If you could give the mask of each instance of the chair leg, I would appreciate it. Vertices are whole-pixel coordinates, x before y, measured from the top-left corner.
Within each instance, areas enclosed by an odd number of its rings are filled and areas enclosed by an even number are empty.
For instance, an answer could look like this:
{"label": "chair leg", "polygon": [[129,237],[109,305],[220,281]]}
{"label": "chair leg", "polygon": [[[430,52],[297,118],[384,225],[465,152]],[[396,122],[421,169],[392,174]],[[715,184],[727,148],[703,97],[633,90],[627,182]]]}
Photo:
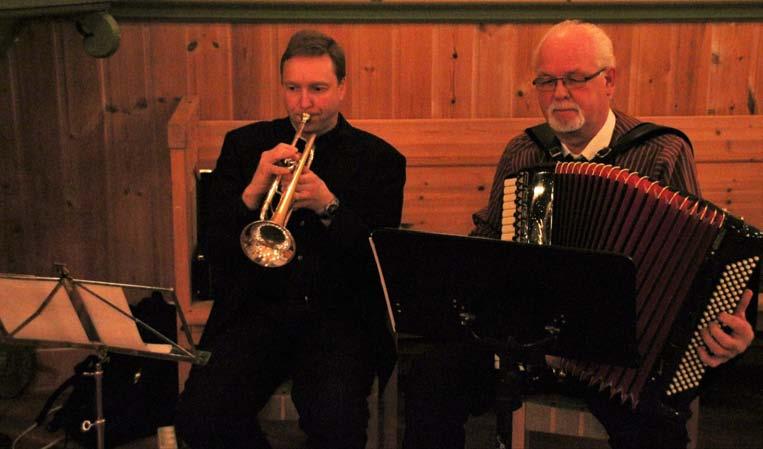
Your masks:
{"label": "chair leg", "polygon": [[699,397],[697,397],[690,403],[691,418],[687,422],[687,430],[690,441],[686,449],[697,449],[699,430]]}
{"label": "chair leg", "polygon": [[512,417],[512,434],[511,449],[525,449],[526,445],[526,439],[527,435],[526,430],[526,406],[522,405],[519,409],[513,412]]}

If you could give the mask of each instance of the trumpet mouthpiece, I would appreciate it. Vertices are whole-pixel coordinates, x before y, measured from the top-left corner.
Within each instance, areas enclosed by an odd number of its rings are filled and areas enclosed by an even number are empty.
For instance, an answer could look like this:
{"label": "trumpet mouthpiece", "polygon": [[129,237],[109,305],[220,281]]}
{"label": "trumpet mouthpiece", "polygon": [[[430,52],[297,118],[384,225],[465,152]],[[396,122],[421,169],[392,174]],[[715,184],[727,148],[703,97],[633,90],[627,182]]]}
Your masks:
{"label": "trumpet mouthpiece", "polygon": [[301,123],[306,123],[310,118],[310,114],[305,112],[303,112],[301,118]]}

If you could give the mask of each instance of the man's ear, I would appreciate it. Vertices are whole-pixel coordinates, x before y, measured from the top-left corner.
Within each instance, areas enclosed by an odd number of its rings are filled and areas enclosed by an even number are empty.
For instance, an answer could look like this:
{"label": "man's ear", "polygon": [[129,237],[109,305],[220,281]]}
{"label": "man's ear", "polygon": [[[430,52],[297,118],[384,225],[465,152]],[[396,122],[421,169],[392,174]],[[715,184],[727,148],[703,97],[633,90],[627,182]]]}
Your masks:
{"label": "man's ear", "polygon": [[613,96],[615,88],[616,73],[616,69],[613,67],[606,69],[604,75],[606,86],[608,96]]}
{"label": "man's ear", "polygon": [[339,81],[338,85],[339,95],[340,101],[344,99],[346,93],[347,79],[346,77]]}

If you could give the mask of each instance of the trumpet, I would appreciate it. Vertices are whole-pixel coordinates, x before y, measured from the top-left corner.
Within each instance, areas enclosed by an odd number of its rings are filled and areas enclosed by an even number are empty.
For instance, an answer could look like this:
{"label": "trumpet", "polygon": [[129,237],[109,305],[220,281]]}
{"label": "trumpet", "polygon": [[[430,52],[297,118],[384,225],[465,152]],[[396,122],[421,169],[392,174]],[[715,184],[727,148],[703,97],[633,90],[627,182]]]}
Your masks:
{"label": "trumpet", "polygon": [[[292,167],[293,171],[293,176],[271,216],[268,218],[273,200],[282,179],[281,175],[276,176],[269,189],[264,200],[260,211],[259,220],[252,222],[245,226],[240,235],[240,244],[245,255],[254,262],[264,267],[281,267],[290,262],[296,251],[296,244],[291,232],[285,227],[291,213],[297,185],[302,172],[311,165],[314,154],[313,146],[316,135],[312,134],[309,138],[298,162],[284,161],[285,165]],[[307,113],[303,113],[300,124],[291,145],[295,146],[302,134],[305,126],[311,116]]]}

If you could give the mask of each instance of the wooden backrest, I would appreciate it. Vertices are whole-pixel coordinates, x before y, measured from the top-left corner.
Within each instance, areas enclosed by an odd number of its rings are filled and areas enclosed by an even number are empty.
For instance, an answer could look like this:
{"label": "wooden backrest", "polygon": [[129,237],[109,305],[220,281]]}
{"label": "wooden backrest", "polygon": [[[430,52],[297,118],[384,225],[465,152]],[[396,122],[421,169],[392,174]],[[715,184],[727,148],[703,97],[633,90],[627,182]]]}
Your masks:
{"label": "wooden backrest", "polygon": [[[427,231],[465,234],[471,229],[471,214],[486,205],[495,167],[506,143],[526,128],[541,122],[538,118],[453,119],[377,119],[355,120],[348,118],[353,125],[382,137],[401,151],[408,160],[403,227]],[[763,116],[664,116],[640,118],[680,129],[693,141],[703,196],[759,227],[763,226],[763,184],[760,173],[763,168]],[[197,98],[183,98],[169,124],[168,133],[172,172],[176,288],[179,296],[190,295],[188,284],[190,255],[195,241],[195,170],[213,167],[226,132],[255,120],[235,121],[198,120],[199,107]]]}

